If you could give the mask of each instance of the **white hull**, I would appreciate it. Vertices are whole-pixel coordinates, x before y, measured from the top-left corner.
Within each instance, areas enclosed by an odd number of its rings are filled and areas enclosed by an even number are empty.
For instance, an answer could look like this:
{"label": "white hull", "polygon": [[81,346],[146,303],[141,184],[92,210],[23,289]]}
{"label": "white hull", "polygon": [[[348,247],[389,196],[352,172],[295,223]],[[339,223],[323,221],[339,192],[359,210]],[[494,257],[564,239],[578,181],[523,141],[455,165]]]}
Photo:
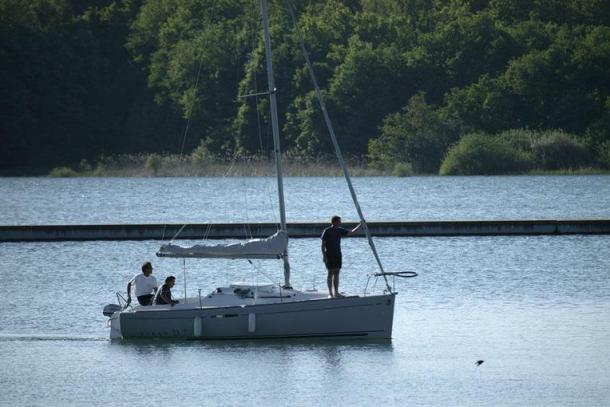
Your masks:
{"label": "white hull", "polygon": [[261,304],[224,306],[178,307],[137,307],[136,310],[118,312],[112,317],[111,330],[111,338],[176,338],[209,340],[232,339],[354,337],[361,338],[391,338],[395,295],[387,294],[367,297],[352,296],[339,298],[322,298]]}

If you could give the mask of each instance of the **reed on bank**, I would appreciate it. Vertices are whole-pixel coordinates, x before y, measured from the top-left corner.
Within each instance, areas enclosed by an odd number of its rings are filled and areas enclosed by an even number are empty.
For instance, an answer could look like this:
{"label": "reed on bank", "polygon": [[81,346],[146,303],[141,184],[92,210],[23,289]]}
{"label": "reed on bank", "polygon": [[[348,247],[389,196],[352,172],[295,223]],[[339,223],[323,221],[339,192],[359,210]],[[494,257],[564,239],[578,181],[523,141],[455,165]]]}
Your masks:
{"label": "reed on bank", "polygon": [[[79,165],[73,168],[68,166],[56,167],[47,174],[51,177],[210,177],[275,176],[275,163],[266,157],[242,157],[226,160],[197,160],[189,156],[150,154],[132,154],[125,155],[103,157],[93,165],[86,160],[82,160]],[[337,161],[320,158],[312,161],[298,160],[286,160],[283,165],[284,175],[294,177],[330,177],[343,176]],[[351,157],[348,164],[352,176],[388,176],[405,177],[415,175],[438,175],[436,174],[414,174],[412,167],[407,163],[401,163],[388,167],[372,165],[363,158]],[[609,174],[609,170],[588,166],[580,168],[549,169],[541,168],[527,168],[520,172],[510,171],[509,174],[534,175],[576,175]]]}
{"label": "reed on bank", "polygon": [[[274,161],[266,157],[253,156],[224,159],[199,159],[188,156],[152,154],[131,154],[125,155],[103,157],[92,166],[87,160],[82,160],[77,168],[63,166],[52,169],[48,176],[53,177],[197,177],[210,176],[219,177],[274,176],[276,171]],[[286,160],[283,164],[283,172],[285,176],[342,176],[341,169],[336,161],[321,158],[310,161],[300,160]],[[393,175],[393,172],[369,166],[365,159],[349,158],[349,166],[350,174],[354,176],[374,176]]]}

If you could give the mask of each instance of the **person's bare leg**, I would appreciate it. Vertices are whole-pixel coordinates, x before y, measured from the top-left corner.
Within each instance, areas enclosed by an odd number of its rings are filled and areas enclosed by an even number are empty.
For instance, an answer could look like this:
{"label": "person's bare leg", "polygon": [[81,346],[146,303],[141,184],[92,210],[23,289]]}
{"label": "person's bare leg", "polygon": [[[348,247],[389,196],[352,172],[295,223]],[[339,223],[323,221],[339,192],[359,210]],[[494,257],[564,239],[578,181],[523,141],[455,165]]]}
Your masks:
{"label": "person's bare leg", "polygon": [[336,269],[333,277],[333,284],[335,293],[334,297],[338,297],[340,296],[339,291],[339,277],[340,269]]}
{"label": "person's bare leg", "polygon": [[333,285],[332,280],[333,282],[333,274],[334,270],[330,270],[329,268],[327,278],[327,284],[329,292],[329,294],[331,298],[333,297],[333,293],[332,289]]}

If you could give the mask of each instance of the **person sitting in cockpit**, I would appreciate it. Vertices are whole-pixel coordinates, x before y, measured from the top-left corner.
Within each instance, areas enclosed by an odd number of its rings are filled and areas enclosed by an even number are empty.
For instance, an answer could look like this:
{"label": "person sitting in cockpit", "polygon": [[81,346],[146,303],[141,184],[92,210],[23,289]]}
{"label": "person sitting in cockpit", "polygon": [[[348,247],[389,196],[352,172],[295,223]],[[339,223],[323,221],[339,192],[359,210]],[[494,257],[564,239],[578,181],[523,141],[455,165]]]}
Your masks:
{"label": "person sitting in cockpit", "polygon": [[163,284],[159,293],[156,300],[156,305],[164,305],[169,304],[172,306],[180,302],[177,300],[172,300],[171,288],[175,285],[175,280],[176,280],[174,276],[170,276],[165,279],[165,284]]}

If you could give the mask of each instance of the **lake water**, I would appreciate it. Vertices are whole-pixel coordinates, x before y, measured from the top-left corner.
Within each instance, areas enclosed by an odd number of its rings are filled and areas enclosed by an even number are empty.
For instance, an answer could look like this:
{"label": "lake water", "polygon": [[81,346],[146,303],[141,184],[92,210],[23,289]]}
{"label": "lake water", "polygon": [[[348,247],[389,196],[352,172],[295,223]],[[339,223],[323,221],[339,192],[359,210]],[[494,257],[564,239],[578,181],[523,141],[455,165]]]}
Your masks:
{"label": "lake water", "polygon": [[[39,178],[0,178],[0,224],[156,223],[259,222],[277,221],[278,216],[275,178],[256,177],[252,178],[73,178],[61,179]],[[525,176],[471,177],[375,177],[355,178],[353,182],[368,221],[436,220],[610,218],[610,175],[594,176]],[[285,179],[287,219],[291,221],[326,221],[332,213],[341,213],[345,219],[358,219],[343,178],[290,178]]]}
{"label": "lake water", "polygon": [[[143,260],[153,260],[158,279],[173,273],[179,278],[173,294],[181,298],[186,275],[189,296],[232,281],[279,282],[282,277],[281,265],[274,262],[186,261],[186,274],[179,259],[153,258],[159,242],[92,242],[0,243],[0,276],[5,294],[0,319],[0,381],[4,388],[0,406],[212,405],[482,405],[561,405],[608,406],[610,396],[610,236],[509,236],[499,237],[377,238],[376,242],[386,269],[419,271],[418,278],[396,281],[397,296],[393,340],[372,343],[360,341],[246,341],[222,342],[158,341],[110,342],[101,310],[138,270]],[[229,205],[246,198],[250,220],[275,220],[264,205],[258,214],[256,198],[276,203],[265,193],[235,196],[241,179],[193,179],[126,179],[94,180],[0,179],[0,224],[192,221],[224,220]],[[377,201],[362,197],[368,219],[468,219],[609,217],[609,177],[525,177],[453,178],[455,185],[441,177],[413,179],[358,179],[355,186],[384,198]],[[355,219],[337,179],[288,179],[288,191],[299,185],[306,189],[287,201],[303,209],[298,220],[321,220],[334,211]],[[296,239],[289,242],[295,287],[324,289],[325,273],[320,259],[318,239]],[[361,294],[374,267],[365,239],[345,239],[342,290]],[[416,203],[402,183],[428,188],[430,196],[417,192],[422,201]],[[183,198],[199,197],[203,206],[175,199],[182,182]],[[228,206],[217,210],[212,204],[215,193]],[[197,192],[196,185],[210,185],[207,195]],[[379,291],[382,285],[371,280],[368,290]],[[268,179],[255,179],[263,185]]]}

